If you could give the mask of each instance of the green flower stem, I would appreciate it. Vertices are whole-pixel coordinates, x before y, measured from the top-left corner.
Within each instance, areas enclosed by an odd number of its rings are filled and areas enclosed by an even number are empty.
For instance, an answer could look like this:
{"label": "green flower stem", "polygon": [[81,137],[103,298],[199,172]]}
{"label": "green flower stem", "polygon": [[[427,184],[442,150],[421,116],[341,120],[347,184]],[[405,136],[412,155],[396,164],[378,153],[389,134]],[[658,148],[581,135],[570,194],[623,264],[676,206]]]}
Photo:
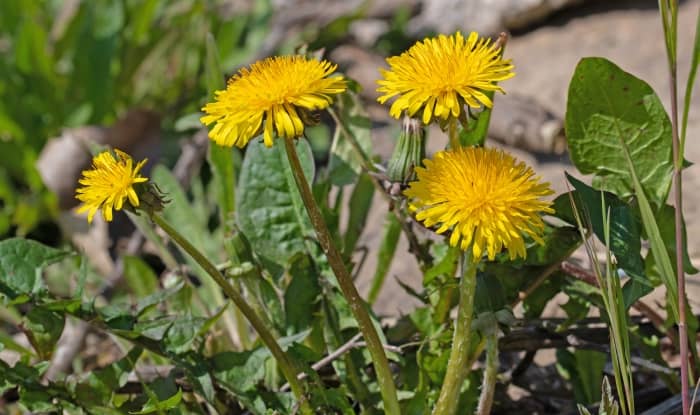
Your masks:
{"label": "green flower stem", "polygon": [[359,328],[365,340],[374,365],[384,405],[385,413],[391,415],[401,415],[395,386],[383,346],[373,324],[364,302],[358,292],[339,252],[332,241],[332,238],[313,196],[309,184],[304,175],[296,150],[293,138],[284,139],[287,154],[296,183],[312,224],[315,230],[320,244],[337,279],[339,285],[358,323]]}
{"label": "green flower stem", "polygon": [[154,213],[150,216],[154,223],[169,235],[171,239],[185,251],[208,273],[234,303],[255,329],[263,342],[268,348],[276,360],[293,393],[299,402],[302,413],[307,414],[313,414],[304,394],[304,390],[298,378],[299,372],[288,356],[282,349],[263,321],[246,301],[239,291],[234,287],[208,259],[173,227],[159,215]]}
{"label": "green flower stem", "polygon": [[498,334],[497,327],[488,328],[486,335],[486,366],[484,370],[481,392],[477,408],[477,415],[486,415],[490,414],[493,402],[494,395],[499,362],[498,357]]}
{"label": "green flower stem", "polygon": [[454,117],[450,117],[448,123],[448,127],[449,145],[451,149],[457,149],[462,146],[459,137],[458,129],[457,127],[458,119]]}
{"label": "green flower stem", "polygon": [[471,331],[473,312],[474,297],[476,288],[476,264],[473,260],[471,245],[465,252],[461,259],[463,271],[459,289],[460,298],[458,309],[458,313],[453,336],[453,342],[445,377],[438,401],[432,415],[455,415],[458,406],[461,388],[471,368],[467,363],[469,359]]}

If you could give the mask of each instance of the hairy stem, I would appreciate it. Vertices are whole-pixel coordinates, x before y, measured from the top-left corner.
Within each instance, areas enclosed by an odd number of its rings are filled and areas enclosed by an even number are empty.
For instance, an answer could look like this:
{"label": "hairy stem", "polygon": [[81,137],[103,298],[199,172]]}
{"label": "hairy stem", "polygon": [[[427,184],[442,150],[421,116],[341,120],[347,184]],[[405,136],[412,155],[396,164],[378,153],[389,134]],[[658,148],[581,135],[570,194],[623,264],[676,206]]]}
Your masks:
{"label": "hairy stem", "polygon": [[385,413],[391,415],[400,415],[400,410],[395,386],[384,349],[367,309],[364,301],[359,294],[345,265],[342,257],[332,240],[331,235],[313,196],[311,189],[304,175],[293,138],[284,138],[287,154],[296,183],[310,219],[322,248],[328,259],[329,264],[335,275],[341,290],[351,309],[365,340],[372,359],[384,405]]}
{"label": "hairy stem", "polygon": [[490,414],[493,402],[494,395],[499,362],[498,357],[498,333],[497,328],[490,328],[486,334],[486,365],[483,376],[482,387],[477,407],[477,415],[486,415]]}
{"label": "hairy stem", "polygon": [[678,310],[679,314],[678,327],[678,336],[680,352],[681,385],[682,389],[682,407],[684,415],[689,414],[690,408],[689,393],[688,356],[689,358],[686,312],[685,274],[683,267],[683,256],[684,252],[682,208],[682,158],[683,150],[680,146],[678,123],[677,72],[677,0],[660,0],[659,3],[665,38],[669,68],[669,83],[670,89],[673,156],[674,162],[673,179],[673,193],[675,209],[675,218],[676,275],[678,291]]}
{"label": "hairy stem", "polygon": [[460,283],[460,297],[458,309],[458,313],[453,336],[453,342],[445,377],[438,401],[432,415],[452,415],[456,413],[459,400],[460,390],[471,368],[467,363],[469,359],[470,348],[471,328],[473,313],[474,296],[476,288],[476,265],[473,261],[470,246],[461,258],[462,268],[462,277]]}
{"label": "hairy stem", "polygon": [[459,135],[457,127],[458,119],[454,117],[450,117],[448,124],[448,130],[449,144],[450,148],[454,150],[462,146],[459,139]]}
{"label": "hairy stem", "polygon": [[307,414],[313,414],[304,394],[304,389],[298,379],[299,371],[288,356],[282,349],[263,321],[240,293],[205,256],[164,219],[159,214],[152,214],[150,219],[169,235],[171,239],[192,257],[214,280],[239,309],[257,332],[263,342],[268,348],[276,360],[283,375],[289,383],[293,393],[299,402],[302,413]]}

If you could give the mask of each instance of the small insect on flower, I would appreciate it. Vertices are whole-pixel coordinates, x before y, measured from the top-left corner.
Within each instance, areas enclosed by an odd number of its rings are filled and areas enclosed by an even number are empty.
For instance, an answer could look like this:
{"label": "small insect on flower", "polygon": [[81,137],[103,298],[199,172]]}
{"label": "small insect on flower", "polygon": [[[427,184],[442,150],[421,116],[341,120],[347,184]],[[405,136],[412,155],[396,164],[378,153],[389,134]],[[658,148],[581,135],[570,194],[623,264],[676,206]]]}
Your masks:
{"label": "small insect on flower", "polygon": [[501,48],[486,38],[480,38],[476,32],[471,32],[467,39],[459,31],[452,36],[440,35],[436,38],[427,38],[415,44],[401,55],[388,58],[389,70],[379,69],[384,79],[376,81],[379,85],[378,92],[383,93],[377,100],[383,104],[393,97],[398,96],[391,106],[389,114],[398,119],[404,111],[411,117],[422,110],[422,115],[418,116],[426,125],[436,118],[446,120],[450,117],[458,118],[465,104],[472,108],[491,107],[493,102],[485,93],[489,91],[504,91],[496,83],[514,77],[512,62],[501,58]]}
{"label": "small insect on flower", "polygon": [[433,159],[424,161],[425,167],[416,168],[417,180],[410,183],[405,195],[409,197],[409,208],[426,227],[438,226],[436,233],[451,231],[449,244],[466,251],[471,245],[474,261],[479,261],[485,251],[491,261],[505,247],[508,251],[511,259],[526,256],[524,234],[539,243],[543,243],[541,236],[545,226],[540,213],[553,213],[550,202],[539,199],[553,193],[548,184],[539,181],[532,169],[503,151],[478,147],[462,147],[436,153]]}
{"label": "small insect on flower", "polygon": [[250,69],[244,68],[230,79],[226,89],[216,92],[216,100],[205,105],[202,109],[205,113],[201,120],[205,125],[215,124],[208,136],[219,145],[230,147],[234,145],[242,148],[263,129],[265,146],[272,147],[274,135],[286,138],[297,138],[303,135],[305,124],[312,122],[313,117],[309,112],[327,108],[333,101],[332,95],[344,92],[347,87],[345,79],[341,76],[329,77],[338,66],[324,60],[308,59],[304,55],[271,57],[252,64]]}
{"label": "small insect on flower", "polygon": [[76,198],[83,203],[78,209],[78,213],[88,211],[88,222],[91,223],[96,212],[101,209],[104,219],[109,222],[113,219],[113,210],[122,210],[125,201],[134,207],[139,207],[139,198],[134,188],[135,184],[147,182],[148,178],[140,176],[139,171],[148,160],[142,160],[134,166],[132,158],[126,153],[115,149],[114,154],[109,151],[105,151],[95,156],[92,161],[92,168],[82,172],[82,177],[79,181],[80,186],[76,191]]}

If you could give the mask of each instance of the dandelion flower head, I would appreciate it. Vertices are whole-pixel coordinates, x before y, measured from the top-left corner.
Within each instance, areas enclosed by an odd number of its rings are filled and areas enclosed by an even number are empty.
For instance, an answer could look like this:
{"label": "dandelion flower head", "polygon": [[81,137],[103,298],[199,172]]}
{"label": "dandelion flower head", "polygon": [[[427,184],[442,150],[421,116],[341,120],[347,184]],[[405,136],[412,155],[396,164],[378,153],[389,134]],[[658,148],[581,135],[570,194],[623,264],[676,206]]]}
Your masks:
{"label": "dandelion flower head", "polygon": [[121,210],[126,199],[134,207],[139,206],[139,199],[133,186],[138,183],[147,182],[147,178],[140,176],[139,172],[147,160],[143,160],[134,166],[132,158],[124,152],[115,149],[113,154],[109,151],[105,151],[95,156],[92,161],[92,168],[82,172],[82,177],[79,181],[80,186],[76,191],[76,198],[83,203],[78,209],[78,213],[88,211],[88,222],[91,223],[96,212],[100,209],[105,220],[109,222],[113,217],[113,210]]}
{"label": "dandelion flower head", "polygon": [[376,81],[379,85],[378,92],[383,93],[377,100],[383,104],[393,97],[398,96],[391,106],[389,114],[398,119],[405,110],[410,117],[422,110],[420,117],[425,124],[429,124],[435,117],[447,120],[450,116],[458,118],[464,104],[474,108],[491,107],[493,102],[485,93],[489,91],[503,91],[496,83],[514,76],[511,60],[503,60],[500,55],[501,49],[487,38],[479,38],[477,33],[472,31],[466,39],[458,32],[450,36],[440,35],[436,38],[427,38],[415,44],[401,55],[388,58],[389,70],[380,69],[383,79]]}
{"label": "dandelion flower head", "polygon": [[264,144],[272,147],[274,135],[286,138],[297,138],[303,135],[305,112],[326,109],[333,101],[332,95],[344,92],[347,87],[345,79],[341,76],[329,77],[338,66],[324,60],[309,59],[299,55],[271,57],[252,64],[249,69],[244,68],[231,78],[225,90],[217,91],[215,101],[205,105],[202,109],[206,114],[200,119],[205,125],[215,124],[208,136],[220,145],[243,147],[264,128]]}
{"label": "dandelion flower head", "polygon": [[437,152],[433,159],[424,161],[425,167],[416,168],[417,180],[410,183],[405,193],[409,198],[409,208],[426,227],[438,226],[437,233],[443,233],[451,229],[449,244],[466,251],[471,245],[474,261],[478,261],[485,251],[491,261],[505,247],[508,251],[511,259],[526,256],[524,236],[528,236],[539,243],[543,243],[541,236],[545,226],[539,213],[552,213],[551,202],[540,199],[553,193],[548,183],[540,182],[531,168],[501,150],[472,147],[463,147]]}

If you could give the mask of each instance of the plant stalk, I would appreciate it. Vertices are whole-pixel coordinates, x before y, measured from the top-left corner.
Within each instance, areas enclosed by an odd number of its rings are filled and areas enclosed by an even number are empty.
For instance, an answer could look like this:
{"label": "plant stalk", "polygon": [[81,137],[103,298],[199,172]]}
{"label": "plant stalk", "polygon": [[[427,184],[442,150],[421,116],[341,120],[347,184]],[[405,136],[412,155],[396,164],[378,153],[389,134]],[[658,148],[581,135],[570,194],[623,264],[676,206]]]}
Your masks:
{"label": "plant stalk", "polygon": [[686,312],[685,274],[683,267],[683,256],[684,252],[682,206],[682,168],[683,161],[681,155],[683,151],[680,146],[678,122],[677,73],[677,0],[660,0],[660,9],[666,43],[667,55],[669,67],[669,76],[673,155],[674,164],[673,177],[673,187],[675,211],[674,219],[675,225],[676,273],[678,292],[678,307],[679,319],[678,323],[680,359],[682,406],[683,414],[688,415],[690,411],[689,378],[688,355],[689,357]]}
{"label": "plant stalk", "polygon": [[494,395],[499,363],[498,356],[498,331],[496,327],[491,327],[485,335],[486,339],[486,365],[483,376],[482,387],[477,407],[477,415],[486,415],[490,414],[493,402]]}
{"label": "plant stalk", "polygon": [[299,371],[288,356],[282,349],[263,321],[246,301],[241,294],[204,255],[163,218],[157,214],[152,214],[150,219],[164,231],[208,273],[240,310],[257,332],[263,342],[268,348],[276,360],[293,393],[298,400],[302,413],[309,415],[313,413],[304,394],[304,389],[298,379]]}
{"label": "plant stalk", "polygon": [[690,414],[688,363],[688,335],[686,317],[686,303],[685,276],[683,258],[685,250],[683,238],[682,197],[682,160],[678,160],[680,149],[678,135],[677,114],[676,77],[673,73],[671,83],[671,102],[673,143],[674,161],[674,197],[675,213],[674,217],[675,227],[676,265],[678,293],[679,325],[678,323],[680,348],[681,378],[683,409],[683,415]]}
{"label": "plant stalk", "polygon": [[432,415],[455,415],[458,406],[461,388],[471,369],[467,364],[470,352],[471,329],[473,314],[474,297],[476,288],[476,264],[473,260],[471,245],[461,257],[462,276],[459,289],[460,295],[457,318],[453,336],[453,342],[448,364],[447,370],[438,401]]}
{"label": "plant stalk", "polygon": [[450,117],[448,124],[448,129],[449,145],[452,150],[455,150],[461,147],[461,143],[459,137],[458,128],[457,130],[458,119],[454,117]]}
{"label": "plant stalk", "polygon": [[395,386],[383,346],[366,308],[364,301],[359,294],[339,252],[333,242],[332,238],[321,213],[316,203],[307,180],[304,175],[300,161],[297,154],[293,138],[284,138],[287,155],[296,183],[310,219],[322,248],[335,275],[342,292],[350,307],[366,342],[372,359],[384,405],[385,413],[391,415],[401,415]]}

